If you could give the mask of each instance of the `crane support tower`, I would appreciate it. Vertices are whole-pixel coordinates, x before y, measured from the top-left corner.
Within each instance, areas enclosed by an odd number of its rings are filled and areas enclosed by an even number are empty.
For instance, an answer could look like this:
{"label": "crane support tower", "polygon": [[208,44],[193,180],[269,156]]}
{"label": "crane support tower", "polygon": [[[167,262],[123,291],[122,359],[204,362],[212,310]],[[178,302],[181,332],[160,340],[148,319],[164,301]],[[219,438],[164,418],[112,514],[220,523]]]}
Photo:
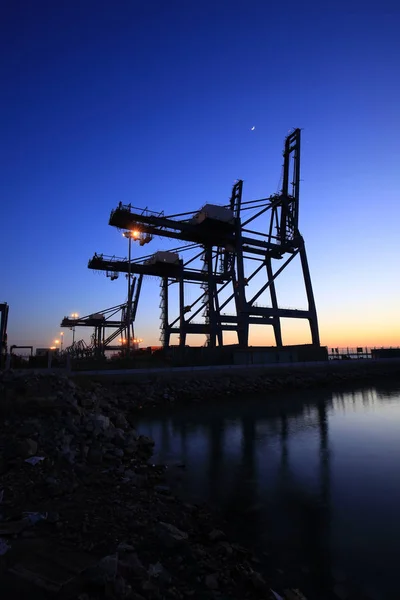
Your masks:
{"label": "crane support tower", "polygon": [[[223,206],[207,204],[196,213],[183,213],[167,216],[120,203],[110,214],[109,225],[130,231],[143,240],[151,240],[155,236],[182,241],[187,244],[168,252],[158,253],[134,261],[95,254],[88,264],[90,269],[160,276],[161,339],[164,347],[169,347],[172,334],[179,334],[179,346],[185,346],[188,334],[205,334],[207,346],[214,347],[224,345],[223,334],[226,330],[235,332],[239,346],[245,348],[249,346],[250,325],[270,325],[273,329],[276,345],[283,346],[281,318],[304,319],[308,321],[313,345],[320,346],[317,315],[304,240],[299,231],[300,143],[301,129],[296,129],[285,138],[282,186],[278,193],[258,200],[242,201],[243,181],[238,179],[233,186],[229,204]],[[298,255],[308,305],[305,309],[284,308],[279,302],[276,281]],[[170,317],[174,306],[171,295],[173,285],[178,285],[178,316]],[[196,284],[200,289],[194,301],[187,303],[187,288]],[[182,252],[189,252],[189,258],[184,261],[179,257]]]}

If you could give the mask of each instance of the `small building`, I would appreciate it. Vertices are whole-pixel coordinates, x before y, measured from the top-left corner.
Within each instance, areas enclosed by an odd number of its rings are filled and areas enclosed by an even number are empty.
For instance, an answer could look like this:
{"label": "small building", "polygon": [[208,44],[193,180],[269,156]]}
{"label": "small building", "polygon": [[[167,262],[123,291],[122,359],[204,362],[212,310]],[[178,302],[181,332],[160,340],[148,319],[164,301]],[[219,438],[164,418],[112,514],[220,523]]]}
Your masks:
{"label": "small building", "polygon": [[192,220],[192,224],[200,224],[207,220],[216,221],[223,223],[229,224],[233,224],[234,220],[234,216],[232,211],[226,207],[212,204],[205,204],[199,212],[195,214]]}
{"label": "small building", "polygon": [[46,356],[50,353],[54,354],[55,356],[58,352],[58,348],[48,347],[50,348],[36,348],[36,350],[35,355],[39,357],[42,356]]}
{"label": "small building", "polygon": [[104,314],[100,313],[95,313],[89,316],[91,317],[88,317],[92,320],[100,321],[104,321],[105,319],[105,318]]}
{"label": "small building", "polygon": [[162,263],[166,264],[175,265],[180,263],[179,255],[177,253],[166,251],[158,251],[150,257],[145,264],[149,264],[149,265]]}

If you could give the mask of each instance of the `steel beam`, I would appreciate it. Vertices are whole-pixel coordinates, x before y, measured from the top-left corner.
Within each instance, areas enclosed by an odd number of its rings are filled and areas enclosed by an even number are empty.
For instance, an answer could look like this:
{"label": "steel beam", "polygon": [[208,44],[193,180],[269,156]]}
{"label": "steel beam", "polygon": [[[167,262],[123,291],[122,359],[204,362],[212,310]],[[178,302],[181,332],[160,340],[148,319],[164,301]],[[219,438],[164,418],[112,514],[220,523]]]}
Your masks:
{"label": "steel beam", "polygon": [[[183,277],[184,280],[189,281],[206,283],[208,280],[208,275],[197,270],[184,269],[183,265],[183,261],[177,265],[169,263],[147,264],[142,264],[131,261],[130,266],[131,273],[161,277],[179,278]],[[129,273],[129,261],[122,259],[116,259],[111,257],[103,258],[100,256],[96,255],[88,261],[88,268],[93,270],[110,271],[125,273]],[[227,276],[216,274],[215,278],[217,282],[223,282],[227,280]]]}

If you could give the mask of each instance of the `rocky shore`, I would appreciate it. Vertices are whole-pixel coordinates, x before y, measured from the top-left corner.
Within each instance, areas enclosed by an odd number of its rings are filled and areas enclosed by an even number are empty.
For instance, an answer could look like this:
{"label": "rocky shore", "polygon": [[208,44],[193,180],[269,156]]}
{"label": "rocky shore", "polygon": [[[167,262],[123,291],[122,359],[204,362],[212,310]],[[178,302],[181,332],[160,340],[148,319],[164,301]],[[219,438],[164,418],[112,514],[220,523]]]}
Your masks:
{"label": "rocky shore", "polygon": [[221,528],[221,522],[203,506],[183,504],[165,484],[165,466],[151,463],[153,443],[149,438],[138,435],[126,401],[98,384],[86,385],[84,389],[71,380],[63,377],[34,375],[20,377],[6,372],[1,378],[0,475],[0,554],[2,597],[37,598],[52,596],[90,600],[102,597],[133,600],[175,598],[301,599],[301,592],[285,590],[288,583],[278,570],[268,581],[260,572],[258,559],[249,551],[230,541]]}
{"label": "rocky shore", "polygon": [[[228,400],[234,396],[238,397],[251,394],[272,393],[275,397],[278,392],[335,386],[350,383],[363,383],[379,378],[400,378],[400,360],[395,359],[387,361],[357,360],[349,361],[331,361],[327,363],[319,363],[308,366],[294,364],[278,368],[273,366],[232,370],[228,370],[221,367],[215,370],[170,371],[144,374],[121,374],[117,371],[111,375],[90,376],[90,386],[94,382],[98,384],[98,390],[104,390],[118,396],[119,402],[131,411],[148,407],[163,406],[181,402],[185,404],[194,403],[203,403]],[[77,375],[75,379],[84,388],[88,381],[88,376]]]}
{"label": "rocky shore", "polygon": [[[3,598],[76,598],[80,600],[93,600],[100,598],[140,600],[153,599],[209,599],[300,600],[305,598],[290,575],[281,571],[270,556],[255,557],[253,553],[230,540],[224,522],[205,506],[184,504],[166,484],[166,467],[152,463],[153,440],[137,434],[135,427],[136,412],[142,407],[188,399],[196,401],[209,396],[250,389],[248,377],[240,382],[229,377],[212,381],[208,379],[130,383],[108,381],[107,385],[89,380],[75,380],[62,376],[5,372],[0,375],[0,568]],[[252,391],[281,388],[284,384],[275,380],[255,377],[252,381]],[[350,596],[339,587],[325,598],[368,598],[360,595]]]}

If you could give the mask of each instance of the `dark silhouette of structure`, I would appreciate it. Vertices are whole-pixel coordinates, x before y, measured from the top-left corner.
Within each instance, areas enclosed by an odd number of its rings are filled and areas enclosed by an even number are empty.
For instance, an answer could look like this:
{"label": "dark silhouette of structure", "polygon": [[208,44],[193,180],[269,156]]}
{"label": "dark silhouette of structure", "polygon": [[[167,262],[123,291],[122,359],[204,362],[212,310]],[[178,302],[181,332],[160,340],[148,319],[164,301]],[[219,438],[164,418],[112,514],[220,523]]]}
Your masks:
{"label": "dark silhouette of structure", "polygon": [[[159,252],[135,261],[94,254],[87,267],[116,274],[120,272],[159,276],[161,283],[161,340],[164,348],[170,347],[171,334],[179,334],[179,346],[185,347],[188,333],[205,335],[209,347],[224,346],[223,334],[226,330],[236,332],[239,346],[246,349],[249,345],[249,325],[269,325],[273,328],[276,345],[283,346],[281,326],[281,318],[306,319],[309,323],[313,346],[320,346],[318,322],[304,240],[298,229],[299,210],[300,158],[300,129],[295,129],[285,139],[282,184],[280,192],[264,199],[242,202],[243,181],[239,180],[234,184],[228,205],[221,206],[206,204],[196,215],[191,212],[167,216],[163,214],[120,204],[111,213],[109,224],[127,231],[143,245],[156,236],[183,241],[186,245],[167,252]],[[276,280],[298,255],[307,298],[308,307],[304,310],[282,307],[278,300]],[[172,319],[171,287],[178,285],[178,315]],[[196,299],[188,304],[188,285],[201,287]],[[129,327],[133,325],[135,311],[129,311]],[[183,261],[180,255],[183,251],[189,253],[189,258]],[[264,280],[257,284],[255,277],[260,274]],[[258,304],[266,295],[268,304]],[[248,287],[253,280],[251,295]],[[231,313],[225,313],[223,309],[230,309]]]}
{"label": "dark silhouette of structure", "polygon": [[9,307],[7,303],[0,303],[0,364],[2,367],[4,357],[7,353],[7,331],[8,317]]}
{"label": "dark silhouette of structure", "polygon": [[[68,317],[64,317],[61,323],[61,327],[75,328],[76,327],[89,327],[95,329],[91,337],[91,344],[87,345],[83,340],[79,340],[66,348],[65,352],[73,357],[80,358],[94,355],[98,357],[103,355],[105,350],[120,350],[128,347],[127,338],[134,339],[134,328],[133,324],[135,319],[143,276],[142,275],[132,280],[129,291],[130,295],[127,302],[86,316],[76,318]],[[131,310],[130,319],[127,318],[129,300],[131,304]],[[112,333],[107,334],[108,329]]]}

